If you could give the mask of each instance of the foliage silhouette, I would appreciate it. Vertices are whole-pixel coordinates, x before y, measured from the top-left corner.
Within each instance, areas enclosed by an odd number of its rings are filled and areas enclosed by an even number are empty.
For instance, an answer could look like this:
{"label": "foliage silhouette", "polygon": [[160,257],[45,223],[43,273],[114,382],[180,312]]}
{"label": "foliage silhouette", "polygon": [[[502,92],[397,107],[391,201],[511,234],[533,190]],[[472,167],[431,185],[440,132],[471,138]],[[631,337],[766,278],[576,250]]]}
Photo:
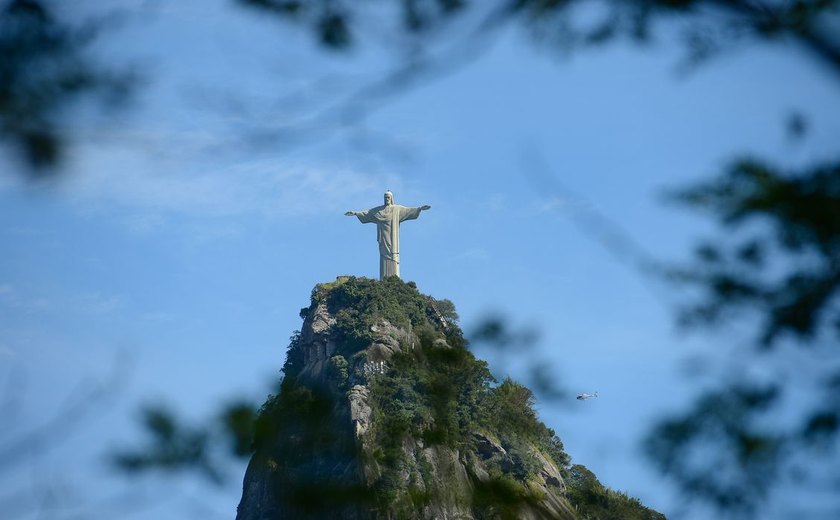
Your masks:
{"label": "foliage silhouette", "polygon": [[93,61],[88,55],[87,48],[101,28],[98,24],[89,23],[79,27],[68,23],[56,16],[48,2],[37,0],[10,0],[0,7],[0,140],[10,143],[31,167],[30,172],[40,174],[49,172],[60,166],[67,141],[71,136],[64,123],[71,108],[84,99],[95,99],[113,107],[126,97],[135,79],[128,74],[111,71]]}
{"label": "foliage silhouette", "polygon": [[[827,477],[838,483],[838,419],[840,415],[840,371],[834,362],[820,362],[821,356],[836,354],[840,328],[840,161],[784,173],[761,161],[746,159],[734,162],[722,177],[676,193],[676,201],[712,214],[723,227],[722,235],[699,244],[694,264],[670,271],[671,279],[697,289],[699,300],[687,306],[681,315],[684,324],[704,328],[724,326],[745,317],[755,324],[753,353],[747,358],[753,369],[762,368],[772,373],[779,361],[771,355],[774,350],[784,357],[788,348],[802,349],[806,355],[781,364],[796,363],[797,373],[809,376],[790,379],[762,376],[724,377],[720,385],[701,394],[690,409],[659,422],[650,432],[645,446],[655,464],[678,484],[688,497],[706,501],[737,516],[750,517],[758,514],[771,489],[782,481],[782,475],[798,472],[803,476],[820,474],[818,461],[831,466]],[[804,386],[813,388],[810,401],[791,411],[784,398]],[[840,509],[837,501],[829,501],[826,513]],[[772,420],[784,413],[794,416],[793,421]],[[835,496],[839,488],[833,483],[827,492]],[[810,464],[801,468],[803,456]]]}
{"label": "foliage silhouette", "polygon": [[[385,43],[404,61],[394,74],[350,97],[355,106],[339,115],[344,119],[364,112],[368,95],[382,98],[411,87],[417,77],[431,74],[437,64],[422,58],[428,48],[455,34],[464,34],[464,27],[453,22],[478,18],[477,30],[464,39],[492,39],[503,26],[514,25],[531,35],[534,41],[561,53],[619,42],[650,43],[662,34],[680,33],[688,64],[696,64],[745,42],[769,43],[792,42],[809,53],[840,78],[840,42],[837,17],[839,0],[800,0],[793,2],[738,0],[605,0],[601,2],[528,0],[497,0],[482,3],[465,0],[403,0],[394,5],[304,0],[236,0],[238,7],[258,11],[308,30],[325,50],[343,51],[371,40],[369,27],[384,25],[390,29],[386,34],[406,36]],[[45,172],[61,165],[62,152],[71,139],[68,109],[82,99],[106,101],[123,98],[136,81],[131,75],[107,70],[87,56],[86,49],[100,30],[115,25],[112,19],[79,27],[59,17],[50,0],[8,0],[0,13],[0,139],[18,151],[32,167],[31,172]],[[454,49],[439,60],[453,60],[455,67],[441,67],[452,71],[465,62],[455,55],[464,49]]]}
{"label": "foliage silhouette", "polygon": [[568,477],[569,493],[576,506],[576,510],[582,520],[597,520],[609,518],[619,518],[625,520],[664,520],[664,516],[643,506],[637,499],[628,496],[624,493],[615,491],[605,487],[600,483],[592,472],[582,465],[575,465],[570,468]]}

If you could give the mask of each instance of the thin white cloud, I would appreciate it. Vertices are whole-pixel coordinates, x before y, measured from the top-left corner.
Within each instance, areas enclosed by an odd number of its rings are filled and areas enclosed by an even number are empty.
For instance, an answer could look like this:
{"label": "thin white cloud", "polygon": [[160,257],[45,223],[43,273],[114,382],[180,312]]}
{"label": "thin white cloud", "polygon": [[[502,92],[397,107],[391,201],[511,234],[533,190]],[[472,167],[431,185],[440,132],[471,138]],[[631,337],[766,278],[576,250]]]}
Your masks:
{"label": "thin white cloud", "polygon": [[131,229],[141,232],[153,231],[165,225],[165,215],[192,217],[244,217],[283,218],[308,216],[326,211],[340,211],[350,201],[366,193],[381,191],[389,176],[366,173],[346,168],[297,164],[266,158],[203,168],[194,165],[190,171],[177,171],[174,164],[161,164],[152,160],[127,165],[119,170],[113,166],[120,158],[99,156],[100,164],[93,164],[74,173],[61,188],[62,192],[86,211],[121,209],[133,212],[125,221]]}
{"label": "thin white cloud", "polygon": [[25,311],[39,311],[46,310],[50,306],[48,300],[44,298],[32,297],[26,295],[22,295],[18,289],[10,283],[0,284],[0,306],[5,307],[8,309],[13,309]]}
{"label": "thin white cloud", "polygon": [[163,323],[166,322],[171,322],[176,319],[176,315],[165,311],[152,311],[141,314],[141,319],[153,322]]}
{"label": "thin white cloud", "polygon": [[123,306],[123,299],[117,296],[104,294],[97,292],[90,292],[86,293],[81,293],[71,298],[76,302],[75,308],[79,311],[90,314],[105,314],[113,312]]}
{"label": "thin white cloud", "polygon": [[572,201],[565,197],[555,196],[540,203],[537,208],[537,212],[541,213],[557,211],[563,211],[567,209],[572,205]]}
{"label": "thin white cloud", "polygon": [[158,231],[164,228],[166,224],[166,220],[162,215],[155,213],[134,213],[125,218],[124,222],[130,231],[140,234],[146,234]]}
{"label": "thin white cloud", "polygon": [[111,295],[98,292],[84,292],[65,295],[56,295],[50,298],[29,294],[10,283],[1,283],[0,288],[0,308],[11,309],[26,312],[48,312],[54,310],[59,310],[63,312],[71,311],[86,314],[108,314],[124,306],[124,300],[116,295]]}
{"label": "thin white cloud", "polygon": [[489,210],[495,212],[503,211],[507,209],[508,205],[508,198],[506,194],[500,193],[494,193],[489,196],[485,201],[485,207]]}
{"label": "thin white cloud", "polygon": [[17,353],[13,348],[9,346],[4,344],[0,344],[0,358],[7,358],[7,359],[15,357]]}
{"label": "thin white cloud", "polygon": [[185,225],[182,225],[176,229],[182,236],[184,241],[190,245],[195,246],[200,246],[243,236],[244,230],[240,224],[231,222],[219,222],[217,218],[211,222],[190,223]]}
{"label": "thin white cloud", "polygon": [[465,260],[484,261],[491,258],[490,252],[483,248],[474,247],[466,250],[462,252],[455,257],[458,260]]}
{"label": "thin white cloud", "polygon": [[590,201],[581,197],[565,196],[552,196],[552,197],[539,203],[535,206],[533,211],[538,214],[545,213],[555,212],[571,214],[584,215],[590,214],[598,211],[598,207]]}
{"label": "thin white cloud", "polygon": [[[14,225],[9,227],[4,230],[5,233],[11,236],[20,237],[36,237],[46,235],[47,233],[45,230],[27,226],[20,226]],[[3,190],[0,188],[0,192]]]}

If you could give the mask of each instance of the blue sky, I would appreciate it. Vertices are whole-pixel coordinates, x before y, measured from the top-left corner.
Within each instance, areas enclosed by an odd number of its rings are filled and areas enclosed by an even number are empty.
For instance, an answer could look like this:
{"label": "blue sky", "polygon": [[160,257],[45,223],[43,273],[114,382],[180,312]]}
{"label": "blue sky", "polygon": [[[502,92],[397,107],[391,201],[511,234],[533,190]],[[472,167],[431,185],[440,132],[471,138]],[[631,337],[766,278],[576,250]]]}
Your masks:
{"label": "blue sky", "polygon": [[[312,286],[341,274],[377,277],[378,263],[374,229],[341,214],[380,204],[383,190],[391,189],[400,205],[433,205],[420,219],[403,224],[401,273],[426,293],[455,301],[466,331],[488,313],[502,313],[516,326],[537,328],[541,334],[537,352],[488,358],[495,373],[523,376],[533,358],[541,361],[572,391],[599,391],[601,398],[583,403],[541,403],[541,416],[560,436],[575,462],[584,463],[605,482],[670,515],[679,513],[679,502],[639,455],[638,440],[654,418],[687,402],[703,381],[691,378],[683,367],[698,352],[719,352],[708,363],[729,364],[732,335],[684,335],[672,325],[678,293],[647,279],[575,225],[575,217],[596,213],[605,216],[649,254],[664,261],[685,258],[694,239],[711,229],[706,222],[662,202],[663,191],[715,173],[733,156],[749,153],[794,166],[832,157],[840,130],[840,87],[818,65],[789,47],[755,47],[724,55],[686,75],[678,73],[679,50],[666,44],[642,52],[622,45],[563,58],[535,48],[523,33],[508,29],[472,63],[387,99],[361,123],[347,126],[322,109],[382,76],[393,60],[376,47],[339,58],[325,57],[303,32],[219,2],[182,1],[172,8],[138,1],[124,4],[142,15],[106,37],[109,45],[96,47],[103,59],[131,60],[148,79],[132,107],[117,116],[83,113],[65,175],[53,185],[28,185],[8,157],[0,165],[0,380],[15,404],[17,422],[0,440],[44,423],[80,383],[119,374],[111,401],[93,421],[19,472],[0,476],[23,493],[22,509],[40,499],[31,482],[47,474],[74,507],[108,510],[99,502],[128,490],[161,505],[131,512],[134,518],[232,517],[244,466],[232,467],[233,480],[221,492],[186,479],[148,479],[127,489],[101,462],[104,450],[135,438],[135,411],[139,402],[164,401],[197,421],[213,411],[221,400],[241,395],[262,399],[281,368],[289,335],[301,326],[297,311],[307,304]],[[794,145],[784,131],[784,121],[795,110],[810,122],[808,138]],[[560,193],[532,181],[535,158],[569,189]],[[257,148],[245,138],[255,132],[268,139]],[[279,127],[290,119],[297,121],[293,135]],[[102,4],[89,0],[81,4],[92,11]]]}

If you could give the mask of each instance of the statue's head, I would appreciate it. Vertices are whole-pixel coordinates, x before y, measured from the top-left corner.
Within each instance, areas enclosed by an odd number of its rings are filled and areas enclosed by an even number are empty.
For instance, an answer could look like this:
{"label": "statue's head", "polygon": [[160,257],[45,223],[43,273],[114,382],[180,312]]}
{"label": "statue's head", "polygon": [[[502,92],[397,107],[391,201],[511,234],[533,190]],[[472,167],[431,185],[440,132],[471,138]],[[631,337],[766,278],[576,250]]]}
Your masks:
{"label": "statue's head", "polygon": [[393,205],[393,195],[391,191],[386,191],[384,194],[384,202],[386,206],[388,206]]}

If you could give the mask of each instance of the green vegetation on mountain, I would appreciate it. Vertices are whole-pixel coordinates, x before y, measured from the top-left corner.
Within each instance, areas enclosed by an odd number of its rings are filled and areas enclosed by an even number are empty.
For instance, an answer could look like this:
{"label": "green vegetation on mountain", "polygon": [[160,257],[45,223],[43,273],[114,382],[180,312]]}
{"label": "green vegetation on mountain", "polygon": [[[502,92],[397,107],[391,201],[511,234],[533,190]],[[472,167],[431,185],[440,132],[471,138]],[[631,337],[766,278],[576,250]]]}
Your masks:
{"label": "green vegetation on mountain", "polygon": [[[306,379],[300,333],[292,337],[279,394],[268,398],[257,419],[255,448],[273,471],[276,491],[296,500],[312,496],[313,488],[328,489],[333,501],[355,502],[389,517],[408,518],[432,503],[455,500],[478,518],[515,518],[521,506],[539,508],[547,492],[566,498],[581,518],[653,519],[662,517],[626,495],[607,490],[584,467],[572,466],[559,438],[537,418],[532,391],[508,378],[499,384],[486,365],[469,351],[451,302],[435,300],[418,292],[416,286],[393,277],[384,281],[350,277],[314,288],[310,307],[300,313],[309,318],[324,308],[335,321],[331,327],[337,343],[317,383]],[[362,447],[355,445],[345,404],[355,384],[365,386],[371,422]],[[448,486],[446,470],[431,463],[429,453],[454,453],[474,482],[468,487]],[[386,364],[370,362],[370,344],[381,340],[386,321],[398,333]],[[350,477],[341,480],[329,470],[335,467],[375,468],[371,485],[361,486]],[[556,476],[538,476],[554,465],[559,471]],[[328,507],[330,500],[321,500],[311,507]]]}
{"label": "green vegetation on mountain", "polygon": [[611,519],[634,520],[665,520],[664,515],[645,507],[638,499],[629,496],[625,493],[612,490],[600,483],[592,472],[582,465],[573,465],[565,471],[568,490],[568,498],[574,505],[581,520],[602,520]]}

